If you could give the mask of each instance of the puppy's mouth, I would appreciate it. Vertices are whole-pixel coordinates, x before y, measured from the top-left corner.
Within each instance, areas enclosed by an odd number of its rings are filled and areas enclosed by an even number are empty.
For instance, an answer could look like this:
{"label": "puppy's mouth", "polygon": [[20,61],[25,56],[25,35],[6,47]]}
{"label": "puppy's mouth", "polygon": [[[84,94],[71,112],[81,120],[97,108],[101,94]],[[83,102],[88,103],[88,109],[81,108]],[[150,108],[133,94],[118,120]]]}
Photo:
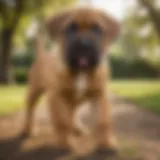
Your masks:
{"label": "puppy's mouth", "polygon": [[87,58],[83,57],[82,57],[78,59],[78,64],[80,68],[87,68],[89,64],[89,62]]}
{"label": "puppy's mouth", "polygon": [[75,69],[78,70],[86,70],[94,68],[98,64],[99,60],[98,54],[91,54],[90,56],[88,55],[83,55],[85,54],[80,55],[76,55],[76,53],[74,54],[69,55],[71,56],[67,56],[67,62],[71,68],[75,70]]}

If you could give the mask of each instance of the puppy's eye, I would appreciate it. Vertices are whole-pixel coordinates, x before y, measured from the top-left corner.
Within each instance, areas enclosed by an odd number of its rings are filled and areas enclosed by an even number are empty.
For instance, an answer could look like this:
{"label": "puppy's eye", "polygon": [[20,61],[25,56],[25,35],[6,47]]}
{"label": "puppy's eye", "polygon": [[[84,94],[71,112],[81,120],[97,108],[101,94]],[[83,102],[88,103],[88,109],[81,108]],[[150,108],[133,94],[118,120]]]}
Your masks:
{"label": "puppy's eye", "polygon": [[99,34],[101,34],[103,32],[100,26],[96,24],[93,24],[91,27],[92,32]]}
{"label": "puppy's eye", "polygon": [[73,33],[77,32],[78,28],[78,25],[76,23],[72,23],[67,27],[66,32],[67,33]]}

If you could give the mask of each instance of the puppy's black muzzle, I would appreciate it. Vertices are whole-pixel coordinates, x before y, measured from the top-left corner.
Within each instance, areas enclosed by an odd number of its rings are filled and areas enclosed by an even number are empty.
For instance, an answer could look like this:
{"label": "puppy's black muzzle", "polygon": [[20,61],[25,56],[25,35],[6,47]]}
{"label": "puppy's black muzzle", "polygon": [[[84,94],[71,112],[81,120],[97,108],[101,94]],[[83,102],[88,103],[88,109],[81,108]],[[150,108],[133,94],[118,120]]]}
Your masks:
{"label": "puppy's black muzzle", "polygon": [[66,56],[67,62],[72,69],[81,70],[90,69],[94,68],[98,64],[99,60],[98,48],[94,42],[94,41],[90,39],[85,37],[86,38],[80,38],[69,42]]}

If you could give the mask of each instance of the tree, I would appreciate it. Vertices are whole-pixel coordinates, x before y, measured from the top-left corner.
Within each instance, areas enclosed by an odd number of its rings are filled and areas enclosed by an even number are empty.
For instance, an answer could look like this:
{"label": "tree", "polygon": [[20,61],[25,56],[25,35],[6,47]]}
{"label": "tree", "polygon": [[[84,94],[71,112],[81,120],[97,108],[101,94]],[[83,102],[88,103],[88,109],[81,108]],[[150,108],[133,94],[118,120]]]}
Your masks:
{"label": "tree", "polygon": [[124,32],[122,40],[122,45],[123,51],[127,58],[136,59],[134,58],[140,59],[138,58],[145,59],[149,63],[158,69],[160,67],[160,63],[159,56],[160,56],[159,52],[160,46],[159,48],[160,36],[160,24],[159,26],[160,18],[160,13],[156,4],[157,0],[151,0],[153,1],[147,0],[140,0],[136,3],[134,7],[129,8],[129,11],[124,21]]}
{"label": "tree", "polygon": [[13,43],[13,36],[17,33],[17,29],[22,19],[28,17],[31,21],[31,18],[41,15],[45,16],[49,14],[62,6],[69,4],[69,3],[73,1],[63,0],[1,0],[0,3],[0,40],[1,44],[0,49],[0,83],[6,84],[10,83],[12,78],[11,73],[11,58]]}
{"label": "tree", "polygon": [[[126,49],[126,54],[130,53],[130,54],[132,58],[135,57],[139,58],[140,57],[146,58],[150,61],[157,61],[157,56],[159,55],[155,51],[157,48],[159,44],[159,38],[157,30],[156,30],[149,13],[145,6],[144,6],[140,3],[136,3],[134,7],[130,8],[129,7],[130,11],[127,15],[124,21],[124,27],[123,27],[125,32],[123,38],[124,43],[123,44],[124,48],[126,48],[128,47],[129,52]],[[153,0],[151,3],[151,1],[149,2],[153,5],[155,1]],[[129,43],[129,48],[128,45],[125,45]],[[142,0],[138,0],[140,1]]]}
{"label": "tree", "polygon": [[152,22],[153,22],[153,26],[154,25],[156,30],[159,37],[159,41],[160,39],[160,11],[155,5],[156,1],[154,0],[153,1],[149,0],[139,0],[140,4],[141,4],[146,8],[148,12]]}

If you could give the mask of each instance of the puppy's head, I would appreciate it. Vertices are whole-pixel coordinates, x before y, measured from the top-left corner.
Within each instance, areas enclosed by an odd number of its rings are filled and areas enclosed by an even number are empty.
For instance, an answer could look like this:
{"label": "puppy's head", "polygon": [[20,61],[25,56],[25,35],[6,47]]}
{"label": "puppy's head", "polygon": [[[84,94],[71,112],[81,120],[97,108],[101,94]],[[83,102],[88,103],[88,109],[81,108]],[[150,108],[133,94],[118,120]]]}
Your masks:
{"label": "puppy's head", "polygon": [[119,31],[119,24],[111,17],[105,13],[103,11],[89,8],[78,8],[80,9],[69,10],[52,17],[48,24],[48,30],[51,37],[55,38],[60,41],[61,48],[63,48],[63,52],[62,53],[65,61],[72,69],[83,70],[95,68],[100,62],[103,57],[104,52],[107,47],[115,40],[118,35]]}

